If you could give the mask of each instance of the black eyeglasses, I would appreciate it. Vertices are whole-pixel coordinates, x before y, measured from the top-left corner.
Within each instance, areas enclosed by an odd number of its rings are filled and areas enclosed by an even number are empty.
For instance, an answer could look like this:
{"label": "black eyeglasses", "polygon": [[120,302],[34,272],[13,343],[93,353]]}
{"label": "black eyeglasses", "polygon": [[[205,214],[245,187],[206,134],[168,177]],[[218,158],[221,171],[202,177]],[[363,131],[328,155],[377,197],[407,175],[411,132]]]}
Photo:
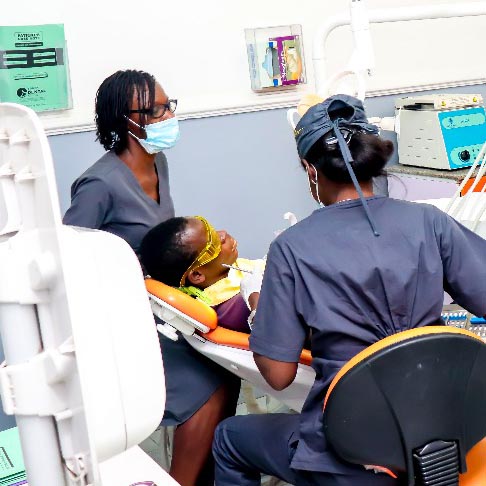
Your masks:
{"label": "black eyeglasses", "polygon": [[148,115],[152,118],[162,118],[165,114],[168,109],[170,113],[175,113],[177,106],[177,99],[170,99],[167,103],[158,105],[156,105],[152,108],[138,109],[134,110],[130,110],[130,113],[139,113]]}

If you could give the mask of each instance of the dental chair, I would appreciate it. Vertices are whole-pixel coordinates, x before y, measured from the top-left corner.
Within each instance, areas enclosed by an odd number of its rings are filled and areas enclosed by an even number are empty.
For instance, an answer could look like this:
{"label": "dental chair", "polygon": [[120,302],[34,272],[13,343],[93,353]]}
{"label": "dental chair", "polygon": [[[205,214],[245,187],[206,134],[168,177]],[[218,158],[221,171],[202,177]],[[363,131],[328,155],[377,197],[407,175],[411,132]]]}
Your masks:
{"label": "dental chair", "polygon": [[295,380],[287,389],[280,391],[273,390],[263,378],[255,364],[252,353],[249,349],[249,334],[234,331],[218,326],[216,311],[209,306],[172,287],[166,285],[158,281],[148,278],[145,282],[153,313],[164,322],[157,325],[159,332],[171,339],[176,340],[180,337],[176,331],[180,331],[189,344],[201,353],[231,372],[255,386],[264,393],[274,397],[294,411],[300,411],[314,381],[315,373],[310,365],[312,358],[309,350],[303,350]]}
{"label": "dental chair", "polygon": [[332,382],[325,397],[324,416],[326,436],[339,456],[352,463],[361,464],[392,475],[407,476],[407,485],[424,486],[481,486],[486,485],[486,383],[486,344],[476,335],[468,331],[442,326],[431,326],[402,332],[379,341],[358,354],[343,367]]}

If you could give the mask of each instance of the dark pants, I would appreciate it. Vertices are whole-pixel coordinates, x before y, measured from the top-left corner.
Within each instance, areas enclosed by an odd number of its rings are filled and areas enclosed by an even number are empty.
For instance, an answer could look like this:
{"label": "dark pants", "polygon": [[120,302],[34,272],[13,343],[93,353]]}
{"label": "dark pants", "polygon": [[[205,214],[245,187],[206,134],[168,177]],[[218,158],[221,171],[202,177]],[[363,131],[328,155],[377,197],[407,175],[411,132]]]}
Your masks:
{"label": "dark pants", "polygon": [[361,466],[350,465],[348,474],[336,474],[296,470],[290,469],[290,463],[295,451],[296,442],[293,438],[299,426],[299,414],[263,414],[232,417],[220,423],[216,430],[213,446],[213,453],[216,463],[215,486],[260,486],[260,473],[277,477],[295,486],[400,486],[400,482],[384,474],[377,474],[366,470]]}

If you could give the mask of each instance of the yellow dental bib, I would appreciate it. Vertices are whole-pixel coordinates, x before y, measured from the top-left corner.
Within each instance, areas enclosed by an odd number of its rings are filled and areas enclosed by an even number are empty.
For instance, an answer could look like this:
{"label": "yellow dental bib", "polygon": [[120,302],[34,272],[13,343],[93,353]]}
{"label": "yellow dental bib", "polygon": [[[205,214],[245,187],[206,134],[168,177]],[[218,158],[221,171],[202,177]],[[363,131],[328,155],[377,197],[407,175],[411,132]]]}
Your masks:
{"label": "yellow dental bib", "polygon": [[[231,268],[229,271],[228,276],[216,282],[212,285],[204,289],[205,296],[209,298],[211,302],[210,306],[216,306],[232,298],[240,292],[240,285],[241,281],[245,275],[245,272]],[[244,270],[254,271],[256,269],[263,269],[265,265],[265,261],[261,259],[253,260],[238,258],[234,265]]]}

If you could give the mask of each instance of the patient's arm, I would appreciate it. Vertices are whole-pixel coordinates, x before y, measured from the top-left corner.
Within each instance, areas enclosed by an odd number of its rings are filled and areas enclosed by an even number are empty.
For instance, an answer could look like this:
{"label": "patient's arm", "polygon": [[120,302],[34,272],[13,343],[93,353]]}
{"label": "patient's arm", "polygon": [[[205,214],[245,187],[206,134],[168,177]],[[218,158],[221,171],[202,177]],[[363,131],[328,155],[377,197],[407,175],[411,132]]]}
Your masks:
{"label": "patient's arm", "polygon": [[298,363],[277,361],[253,352],[254,359],[257,366],[263,377],[272,388],[279,391],[284,389],[290,385],[294,380],[296,375]]}

